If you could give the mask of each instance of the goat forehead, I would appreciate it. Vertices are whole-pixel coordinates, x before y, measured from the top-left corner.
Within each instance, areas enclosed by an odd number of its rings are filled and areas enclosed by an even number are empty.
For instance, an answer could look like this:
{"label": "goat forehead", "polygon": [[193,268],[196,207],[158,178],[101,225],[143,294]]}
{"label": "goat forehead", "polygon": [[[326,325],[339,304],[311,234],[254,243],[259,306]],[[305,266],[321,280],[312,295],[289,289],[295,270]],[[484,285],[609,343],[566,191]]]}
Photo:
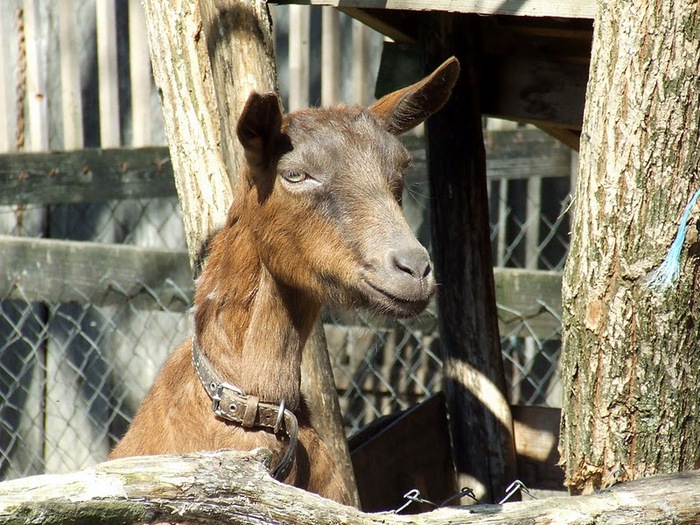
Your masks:
{"label": "goat forehead", "polygon": [[350,164],[381,164],[375,167],[382,169],[391,169],[405,165],[410,158],[398,139],[384,130],[374,116],[364,107],[342,107],[311,109],[291,114],[287,117],[286,130],[294,148],[304,155],[306,162],[323,164],[333,162],[338,167]]}

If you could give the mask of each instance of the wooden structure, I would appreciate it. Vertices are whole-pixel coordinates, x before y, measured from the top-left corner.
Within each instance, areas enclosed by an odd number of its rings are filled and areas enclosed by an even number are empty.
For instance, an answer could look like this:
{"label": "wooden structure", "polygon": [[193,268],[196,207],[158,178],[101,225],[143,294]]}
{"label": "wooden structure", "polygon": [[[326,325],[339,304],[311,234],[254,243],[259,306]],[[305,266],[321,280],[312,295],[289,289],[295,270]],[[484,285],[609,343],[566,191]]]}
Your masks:
{"label": "wooden structure", "polygon": [[[15,5],[26,5],[25,24],[30,91],[26,101],[27,128],[25,150],[38,153],[0,156],[1,205],[26,205],[26,216],[47,204],[101,202],[111,199],[165,197],[176,195],[166,148],[140,148],[162,143],[148,61],[130,60],[131,106],[119,108],[116,90],[118,53],[114,43],[115,15],[99,1],[96,23],[99,43],[99,96],[87,103],[81,99],[79,64],[71,60],[71,50],[91,49],[77,40],[74,4],[49,2],[51,12],[60,11],[60,46],[44,33],[41,0],[3,3],[0,67],[4,72],[13,70],[16,46],[12,26]],[[579,126],[573,116],[582,110],[593,2],[546,2],[535,0],[487,2],[335,1],[308,3],[335,6],[395,39],[384,55],[412,49],[415,58],[432,38],[432,33],[420,35],[423,22],[437,13],[425,13],[425,7],[454,10],[481,15],[471,18],[485,67],[479,72],[490,98],[482,100],[480,112],[537,123],[552,134],[575,144]],[[148,247],[140,247],[41,239],[3,238],[0,254],[5,271],[0,282],[1,298],[19,301],[86,304],[111,307],[126,302],[136,310],[161,308],[184,312],[192,289],[185,255]],[[98,450],[83,451],[79,436],[89,434],[92,422],[77,422],[79,415],[62,420],[53,401],[80,397],[75,376],[56,373],[61,364],[49,342],[46,378],[52,386],[41,390],[41,377],[31,382],[39,401],[31,405],[47,409],[35,419],[51,421],[28,448],[47,451],[53,471],[74,469],[101,459],[108,446],[103,437],[89,440]],[[521,311],[544,297],[555,296],[560,288],[560,275],[501,268],[495,275],[496,301],[507,309]],[[289,32],[289,107],[305,106],[312,95],[302,93],[308,83],[308,68],[296,61],[308,53],[309,45],[302,33]],[[363,102],[367,99],[366,26],[353,24],[352,40],[358,51],[351,67],[356,83],[348,102]],[[340,100],[340,62],[332,51],[339,38],[337,30],[328,31],[330,53],[324,50],[322,104]],[[147,57],[139,0],[129,0],[129,56]],[[512,164],[498,161],[498,145],[488,162],[489,176],[512,176]],[[551,332],[557,315],[534,312],[528,320],[533,329]],[[0,129],[0,149],[13,152],[14,124],[10,119]],[[51,103],[57,78],[66,83],[59,114]],[[84,129],[98,113],[103,143],[88,142],[99,133]],[[9,90],[0,89],[0,106],[8,116],[13,114]],[[513,330],[519,319],[507,315],[498,319],[501,332]],[[337,12],[323,10],[323,26],[338,27]],[[290,6],[290,17],[300,17],[308,29],[308,17],[301,6]],[[64,467],[62,446],[76,452],[77,460]],[[124,144],[140,149],[80,149],[86,146],[118,146]],[[43,39],[50,56],[37,55],[36,40]],[[555,451],[548,431],[543,459]],[[401,85],[411,81],[404,68],[397,68]],[[464,218],[470,228],[484,223],[465,213]],[[69,153],[41,153],[49,149],[81,150]],[[62,132],[47,132],[57,121],[63,125]],[[435,323],[429,316],[415,321],[416,325]],[[541,453],[523,449],[530,459]],[[420,65],[413,61],[415,75],[421,75]],[[62,436],[55,444],[47,445],[53,436]],[[491,273],[484,260],[480,271]],[[144,389],[152,378],[144,373]],[[131,357],[134,349],[127,343],[127,355]],[[51,403],[39,396],[52,394]],[[552,142],[544,142],[543,147],[552,149]],[[49,72],[41,70],[45,61]]]}
{"label": "wooden structure", "polygon": [[284,0],[280,2],[336,7],[390,38],[396,44],[420,50],[422,29],[429,13],[448,13],[453,17],[475,14],[473,32],[481,49],[479,73],[482,97],[481,112],[485,115],[535,124],[574,149],[578,148],[589,63],[595,2],[591,0],[523,0],[511,1],[489,0],[388,0]]}
{"label": "wooden structure", "polygon": [[494,501],[516,475],[512,414],[505,398],[505,384],[499,342],[490,245],[485,153],[482,134],[482,116],[487,115],[533,123],[574,149],[578,149],[590,55],[594,2],[527,0],[512,2],[466,0],[458,1],[374,0],[310,0],[304,3],[337,7],[393,39],[396,44],[414,47],[423,68],[398,67],[395,60],[387,67],[397,71],[428,71],[447,57],[455,54],[462,64],[462,76],[448,105],[427,124],[434,258],[438,278],[442,283],[438,297],[447,400],[451,419],[451,433],[460,484],[475,486],[480,496]]}

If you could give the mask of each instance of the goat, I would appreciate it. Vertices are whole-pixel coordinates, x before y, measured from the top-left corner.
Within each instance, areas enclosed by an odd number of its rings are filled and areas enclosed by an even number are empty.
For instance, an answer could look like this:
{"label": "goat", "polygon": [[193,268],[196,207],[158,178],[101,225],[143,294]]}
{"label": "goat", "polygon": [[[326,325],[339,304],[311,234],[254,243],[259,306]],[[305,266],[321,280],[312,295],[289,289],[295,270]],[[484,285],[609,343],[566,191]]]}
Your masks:
{"label": "goat", "polygon": [[415,316],[425,308],[436,288],[428,253],[415,238],[400,210],[403,177],[411,158],[396,136],[418,125],[447,102],[459,73],[459,63],[452,57],[422,81],[388,95],[370,106],[306,109],[283,116],[277,95],[251,93],[235,130],[245,152],[246,168],[241,175],[225,226],[211,238],[206,264],[197,284],[194,301],[194,335],[174,351],[139,408],[129,429],[109,458],[232,448],[244,451],[263,446],[273,451],[274,474],[278,479],[346,504],[350,500],[325,445],[311,426],[308,409],[300,393],[300,369],[302,349],[323,304],[344,308],[361,308],[397,317]]}

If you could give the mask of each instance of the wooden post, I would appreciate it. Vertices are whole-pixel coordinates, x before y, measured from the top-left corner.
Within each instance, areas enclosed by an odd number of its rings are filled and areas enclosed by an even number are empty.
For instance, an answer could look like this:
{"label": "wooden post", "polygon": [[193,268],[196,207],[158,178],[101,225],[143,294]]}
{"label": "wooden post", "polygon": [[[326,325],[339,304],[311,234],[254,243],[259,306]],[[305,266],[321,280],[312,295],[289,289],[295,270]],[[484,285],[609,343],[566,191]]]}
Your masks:
{"label": "wooden post", "polygon": [[[266,3],[260,0],[200,0],[198,11],[185,1],[173,1],[165,5],[153,0],[144,0],[154,74],[162,99],[164,119],[178,191],[182,205],[189,253],[195,276],[201,271],[207,239],[222,225],[231,202],[236,179],[243,161],[242,149],[235,135],[237,119],[251,91],[268,92],[277,90],[270,17]],[[323,337],[312,337],[304,352],[302,375],[324,378],[310,388],[309,402],[312,413],[325,416],[326,422],[318,428],[323,439],[336,454],[336,462],[347,467],[344,477],[350,494],[355,494],[354,503],[358,503],[352,470],[337,401],[334,405],[323,401],[336,395],[328,356],[319,355],[327,352]]]}
{"label": "wooden post", "polygon": [[461,485],[473,488],[481,500],[494,501],[502,497],[506,488],[515,478],[515,458],[511,414],[506,395],[496,311],[490,240],[485,158],[477,76],[479,55],[474,34],[479,28],[468,15],[434,15],[425,25],[422,41],[426,59],[426,70],[430,71],[450,55],[455,54],[462,64],[461,76],[446,107],[428,120],[428,160],[430,179],[434,258],[439,285],[438,300],[441,339],[444,362],[445,385],[456,465]]}

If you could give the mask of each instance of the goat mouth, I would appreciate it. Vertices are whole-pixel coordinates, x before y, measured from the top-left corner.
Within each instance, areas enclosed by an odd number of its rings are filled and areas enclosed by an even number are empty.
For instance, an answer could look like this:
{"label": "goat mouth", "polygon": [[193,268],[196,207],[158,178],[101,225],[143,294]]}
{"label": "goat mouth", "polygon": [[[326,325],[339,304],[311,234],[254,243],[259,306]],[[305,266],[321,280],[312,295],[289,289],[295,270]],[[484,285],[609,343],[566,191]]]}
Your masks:
{"label": "goat mouth", "polygon": [[367,279],[363,279],[369,292],[366,297],[372,305],[374,310],[397,317],[408,317],[422,312],[427,306],[430,298],[430,294],[413,297],[401,297],[372,282]]}

